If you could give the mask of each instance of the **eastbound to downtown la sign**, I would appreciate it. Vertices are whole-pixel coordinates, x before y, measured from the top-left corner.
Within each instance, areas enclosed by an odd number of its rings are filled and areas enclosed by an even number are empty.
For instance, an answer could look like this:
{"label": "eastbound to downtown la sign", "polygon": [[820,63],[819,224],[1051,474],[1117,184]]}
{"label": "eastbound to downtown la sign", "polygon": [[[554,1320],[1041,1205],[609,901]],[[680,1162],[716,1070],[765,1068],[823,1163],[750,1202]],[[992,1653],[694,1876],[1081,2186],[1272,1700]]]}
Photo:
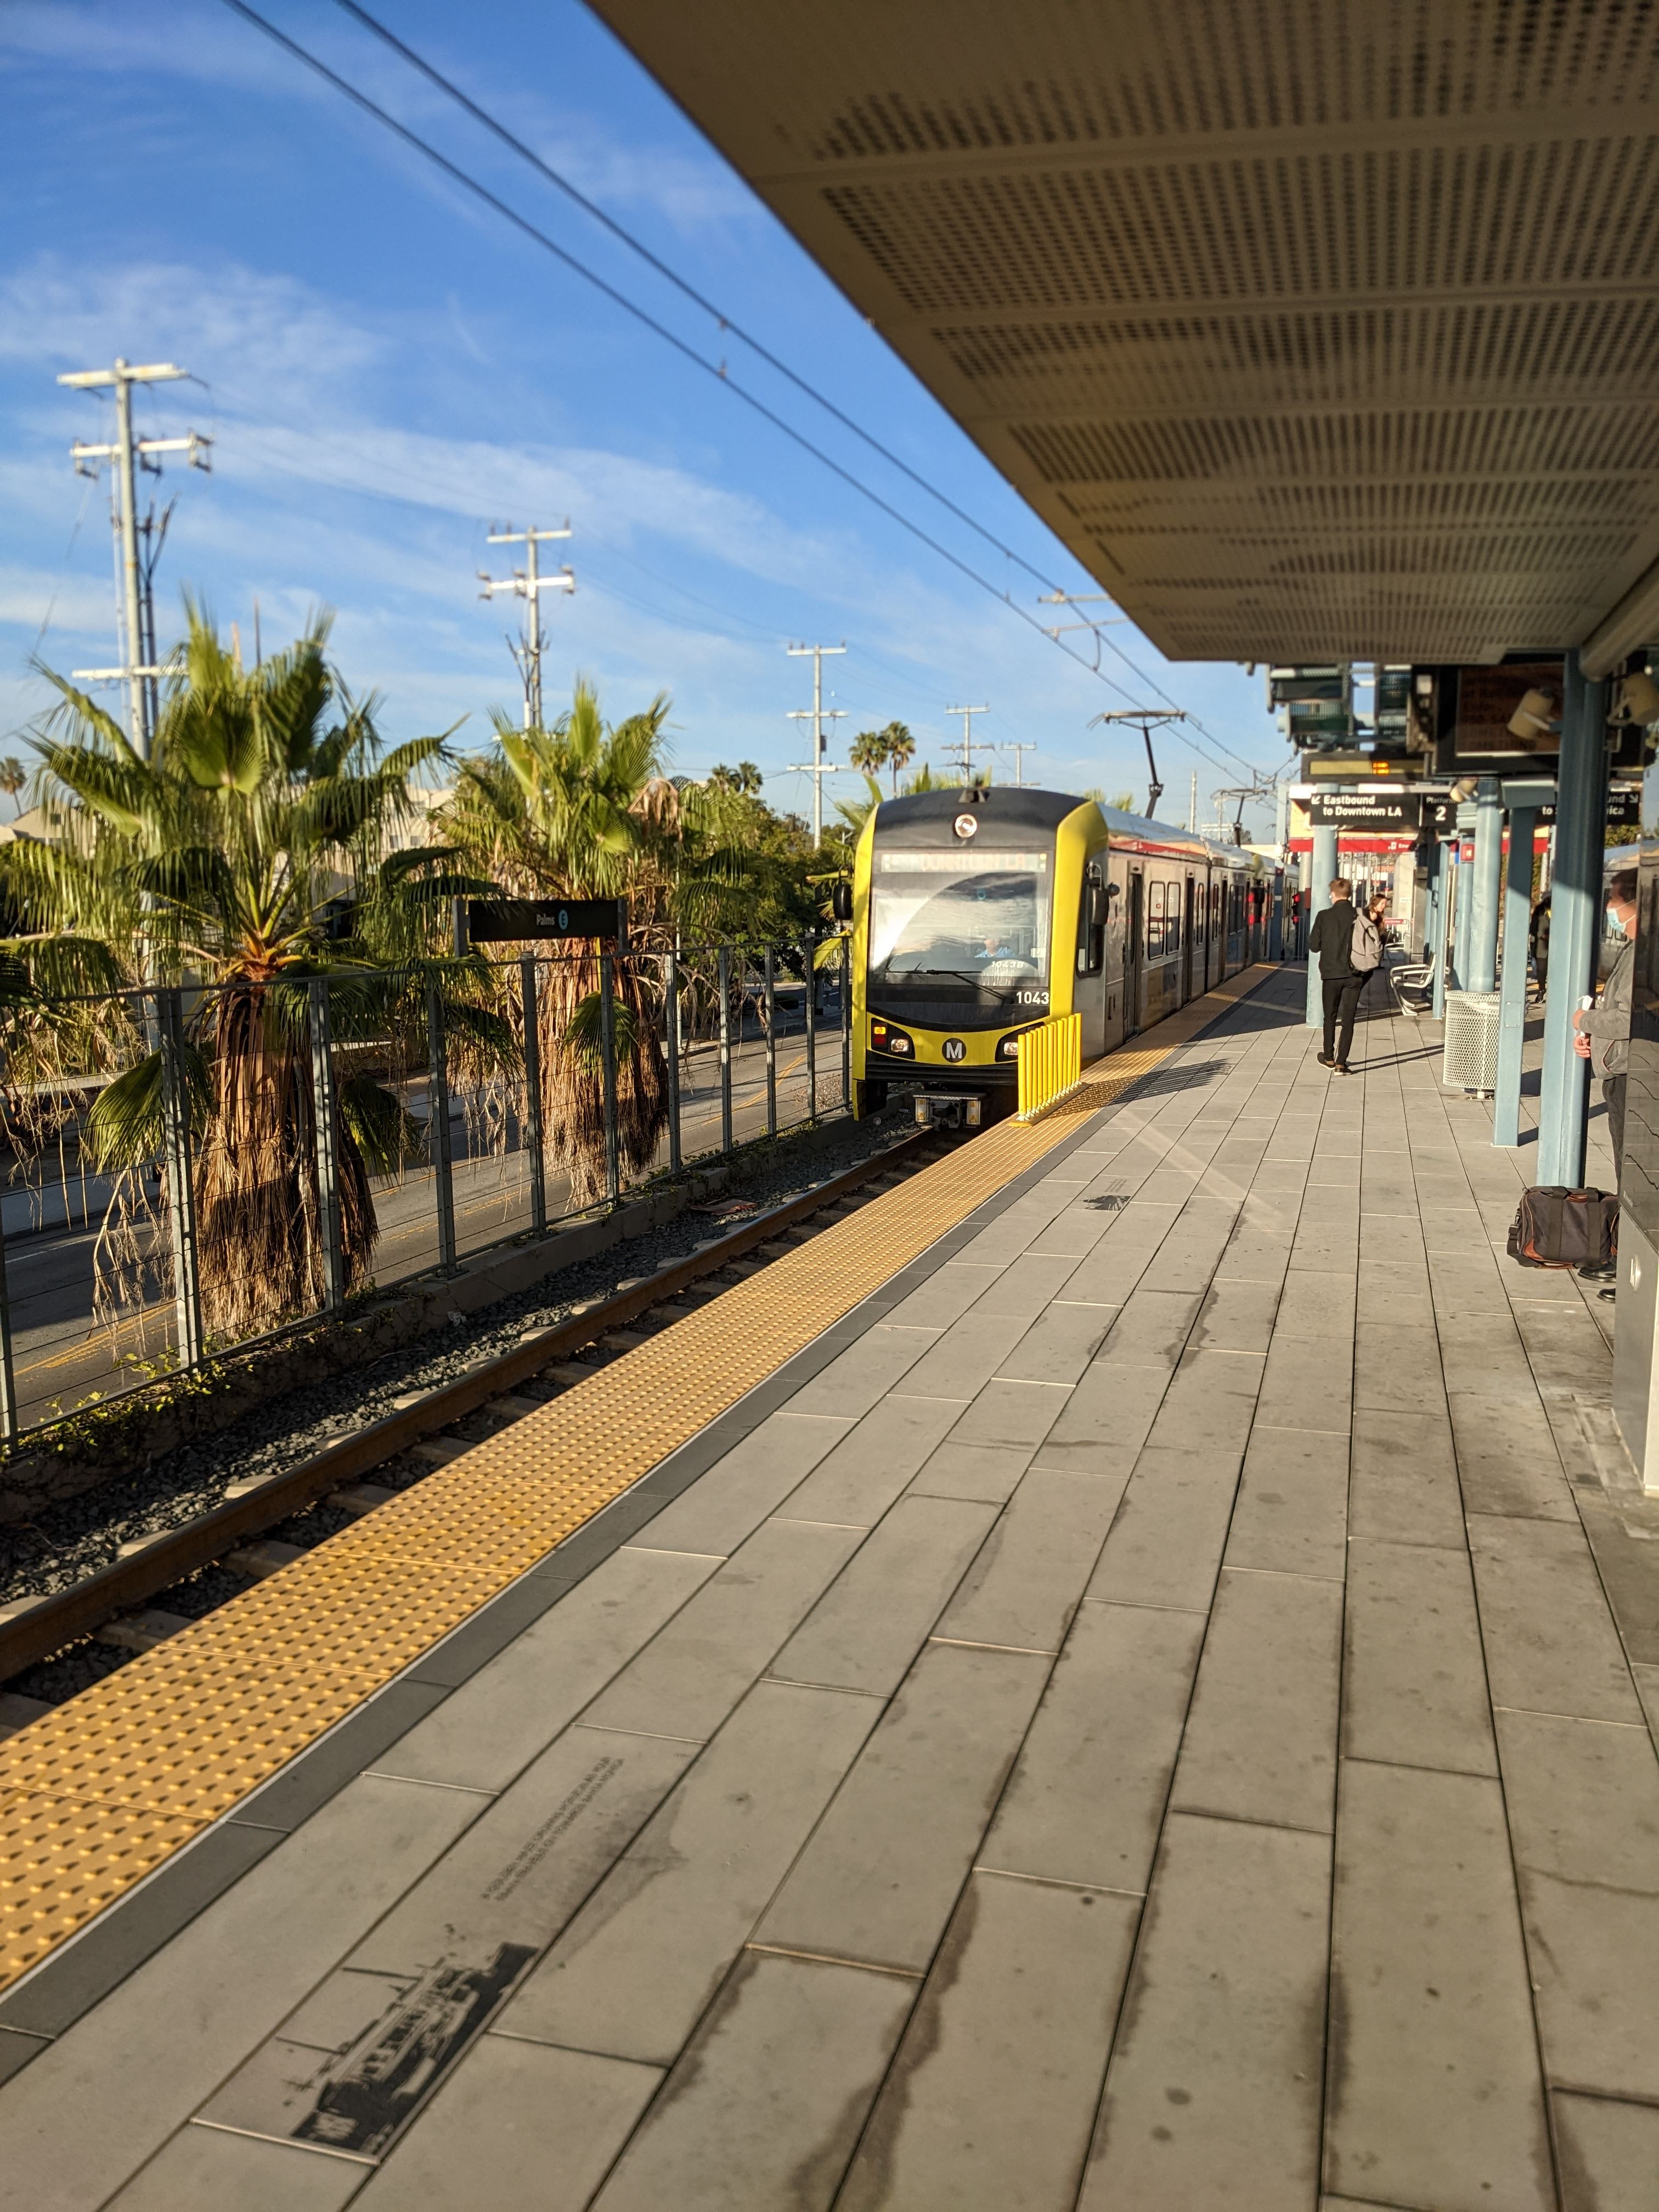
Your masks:
{"label": "eastbound to downtown la sign", "polygon": [[1414,834],[1420,826],[1422,800],[1419,793],[1399,790],[1318,793],[1308,800],[1310,826],[1354,830],[1382,834]]}

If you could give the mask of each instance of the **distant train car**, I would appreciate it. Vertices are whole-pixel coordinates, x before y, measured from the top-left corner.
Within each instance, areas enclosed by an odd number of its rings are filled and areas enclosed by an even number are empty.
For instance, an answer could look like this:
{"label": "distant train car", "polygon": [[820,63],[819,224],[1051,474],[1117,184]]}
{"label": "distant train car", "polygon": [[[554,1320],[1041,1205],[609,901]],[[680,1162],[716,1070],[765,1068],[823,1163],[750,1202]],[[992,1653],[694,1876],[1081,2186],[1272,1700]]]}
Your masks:
{"label": "distant train car", "polygon": [[858,846],[851,893],[854,1104],[860,1115],[878,1109],[896,1082],[915,1092],[919,1119],[972,1127],[1009,1109],[1015,1094],[1018,1031],[1054,1014],[1080,1013],[1085,1062],[1158,1021],[1266,951],[1274,882],[1246,852],[1071,796],[1024,787],[989,787],[925,793],[883,802],[867,820]]}

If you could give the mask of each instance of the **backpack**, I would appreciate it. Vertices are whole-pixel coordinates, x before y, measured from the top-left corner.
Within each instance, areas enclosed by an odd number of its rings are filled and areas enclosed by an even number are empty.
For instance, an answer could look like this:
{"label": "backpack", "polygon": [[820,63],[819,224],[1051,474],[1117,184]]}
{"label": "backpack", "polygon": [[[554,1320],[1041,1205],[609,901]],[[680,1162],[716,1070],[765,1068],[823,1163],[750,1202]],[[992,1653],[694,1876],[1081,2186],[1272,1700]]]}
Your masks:
{"label": "backpack", "polygon": [[1524,1193],[1506,1242],[1509,1255],[1525,1267],[1560,1268],[1607,1266],[1617,1254],[1618,1195],[1593,1189],[1553,1186],[1530,1188]]}
{"label": "backpack", "polygon": [[1356,911],[1352,929],[1350,952],[1351,965],[1357,973],[1371,974],[1382,964],[1382,941],[1379,928],[1364,911]]}

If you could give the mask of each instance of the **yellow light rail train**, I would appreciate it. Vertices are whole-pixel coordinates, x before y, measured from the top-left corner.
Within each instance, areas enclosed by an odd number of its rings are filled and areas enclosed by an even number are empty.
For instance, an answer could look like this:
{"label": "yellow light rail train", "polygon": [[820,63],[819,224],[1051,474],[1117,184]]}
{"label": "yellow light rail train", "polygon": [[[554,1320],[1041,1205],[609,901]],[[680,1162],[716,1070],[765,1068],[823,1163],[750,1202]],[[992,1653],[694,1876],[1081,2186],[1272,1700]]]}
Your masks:
{"label": "yellow light rail train", "polygon": [[1283,878],[1243,851],[1066,794],[1020,787],[978,787],[920,793],[880,803],[866,822],[857,847],[853,884],[841,887],[840,918],[852,921],[854,1097],[859,1115],[878,1110],[896,1083],[915,1092],[919,1121],[975,1127],[1012,1110],[1019,1030],[1054,1014],[1079,1013],[1085,1064],[1267,952],[1270,916],[1284,896]]}

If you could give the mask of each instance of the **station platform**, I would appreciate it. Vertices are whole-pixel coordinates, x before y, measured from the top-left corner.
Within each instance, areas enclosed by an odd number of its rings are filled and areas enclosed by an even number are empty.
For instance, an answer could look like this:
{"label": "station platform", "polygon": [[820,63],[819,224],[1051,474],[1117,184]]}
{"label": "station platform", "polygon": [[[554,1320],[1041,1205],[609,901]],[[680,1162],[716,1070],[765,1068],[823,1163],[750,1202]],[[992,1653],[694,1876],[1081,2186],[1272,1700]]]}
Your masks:
{"label": "station platform", "polygon": [[0,1876],[12,1883],[0,2053],[0,2212],[1146,2212],[1226,2206],[1250,2212],[1650,2212],[1659,2197],[1659,1506],[1640,1497],[1610,1425],[1611,1310],[1571,1275],[1517,1269],[1501,1249],[1531,1153],[1493,1151],[1486,1109],[1438,1086],[1437,1031],[1379,1013],[1362,1024],[1348,1079],[1317,1066],[1299,967],[1252,973],[1091,1071],[1084,1092],[1030,1129],[1001,1125],[386,1509],[72,1705],[0,1747]]}

